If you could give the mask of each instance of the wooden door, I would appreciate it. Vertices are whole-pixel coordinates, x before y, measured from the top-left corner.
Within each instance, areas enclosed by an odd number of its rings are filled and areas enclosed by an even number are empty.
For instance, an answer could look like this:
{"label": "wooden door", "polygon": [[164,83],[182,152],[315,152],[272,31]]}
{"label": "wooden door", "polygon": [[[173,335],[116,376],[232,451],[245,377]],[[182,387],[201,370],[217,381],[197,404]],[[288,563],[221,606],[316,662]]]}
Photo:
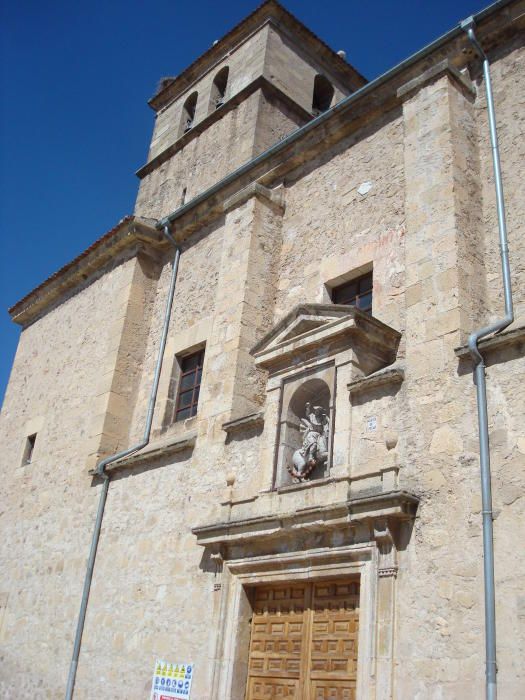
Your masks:
{"label": "wooden door", "polygon": [[253,615],[249,657],[246,700],[355,700],[359,603],[359,581],[352,580],[305,583],[293,583],[274,586],[256,587],[252,592]]}
{"label": "wooden door", "polygon": [[310,691],[309,700],[355,700],[357,669],[357,655],[359,612],[359,581],[345,580],[347,581],[313,583],[311,612],[312,624],[312,636],[309,667]]}

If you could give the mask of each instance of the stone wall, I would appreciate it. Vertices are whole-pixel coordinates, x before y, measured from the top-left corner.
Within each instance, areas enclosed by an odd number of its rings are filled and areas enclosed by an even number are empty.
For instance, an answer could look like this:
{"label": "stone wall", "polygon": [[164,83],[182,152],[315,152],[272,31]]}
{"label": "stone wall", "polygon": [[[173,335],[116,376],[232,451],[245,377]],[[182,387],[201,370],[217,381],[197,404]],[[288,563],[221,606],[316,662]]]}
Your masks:
{"label": "stone wall", "polygon": [[404,280],[404,264],[402,242],[404,232],[403,171],[402,154],[403,124],[398,112],[392,112],[323,153],[286,179],[286,210],[283,221],[283,241],[275,316],[276,322],[296,303],[329,300],[329,288],[373,264],[374,274],[373,314],[386,323],[396,328],[402,327],[403,311],[398,299]]}
{"label": "stone wall", "polygon": [[134,214],[148,218],[160,218],[169,214],[183,203],[183,191],[186,187],[185,200],[189,200],[253,157],[254,133],[260,96],[255,91],[233,110],[229,111],[196,138],[192,138],[183,148],[141,180]]}
{"label": "stone wall", "polygon": [[[107,356],[112,327],[118,318],[119,307],[109,302],[132,281],[136,263],[134,259],[117,265],[94,283],[90,284],[22,332],[2,411],[2,503],[1,526],[2,535],[0,592],[7,594],[7,604],[1,633],[0,694],[5,699],[28,693],[37,698],[56,698],[64,692],[80,600],[86,560],[98,499],[98,487],[92,487],[84,466],[90,450],[90,425],[95,412],[97,388],[101,369]],[[21,465],[25,437],[36,432],[37,436],[31,464]],[[19,684],[30,664],[37,686],[21,689]]]}
{"label": "stone wall", "polygon": [[290,106],[261,88],[251,93],[233,109],[224,111],[221,117],[205,130],[189,140],[167,160],[141,178],[134,215],[146,218],[162,218],[205,190],[273,144],[304,123],[304,119]]}
{"label": "stone wall", "polygon": [[[525,82],[521,78],[524,69],[525,55],[523,34],[519,34],[509,43],[493,50],[490,55],[491,69],[505,200],[511,265],[513,276],[513,292],[515,297],[516,317],[522,319],[525,315],[523,281],[520,250],[524,233],[524,199],[522,195],[521,173],[525,150],[523,135],[525,129],[524,122]],[[476,104],[479,149],[482,172],[483,200],[482,214],[484,239],[484,256],[487,273],[487,299],[489,312],[496,318],[502,314],[503,304],[500,281],[501,273],[492,160],[488,129],[485,91],[483,81],[478,71],[473,76],[479,86]]]}

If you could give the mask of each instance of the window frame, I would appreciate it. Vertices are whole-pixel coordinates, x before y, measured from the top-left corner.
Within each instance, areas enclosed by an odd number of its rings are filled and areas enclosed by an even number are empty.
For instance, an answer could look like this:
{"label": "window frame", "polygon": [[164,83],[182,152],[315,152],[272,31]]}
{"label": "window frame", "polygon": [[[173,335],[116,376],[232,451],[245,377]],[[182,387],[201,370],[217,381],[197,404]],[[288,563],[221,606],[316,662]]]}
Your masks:
{"label": "window frame", "polygon": [[[331,298],[333,303],[338,304],[353,306],[364,313],[372,315],[373,305],[373,270],[369,271],[331,289]],[[343,295],[346,290],[354,285],[356,289],[355,294],[349,296],[349,298],[343,301],[337,298],[339,295]],[[364,307],[359,305],[360,300],[370,293],[370,304]]]}
{"label": "window frame", "polygon": [[33,434],[26,436],[23,455],[22,460],[22,466],[30,465],[33,459],[34,450],[36,442],[37,437],[37,433],[33,433]]}
{"label": "window frame", "polygon": [[[177,387],[177,391],[174,408],[173,419],[174,424],[195,417],[197,413],[204,362],[205,348],[203,347],[195,351],[177,357],[179,368]],[[197,357],[197,364],[186,371],[184,369],[184,363]],[[193,383],[189,386],[183,388],[183,382],[185,377],[189,377],[194,374]],[[190,402],[181,407],[181,396],[191,393]],[[189,411],[189,415],[178,416],[184,411]]]}

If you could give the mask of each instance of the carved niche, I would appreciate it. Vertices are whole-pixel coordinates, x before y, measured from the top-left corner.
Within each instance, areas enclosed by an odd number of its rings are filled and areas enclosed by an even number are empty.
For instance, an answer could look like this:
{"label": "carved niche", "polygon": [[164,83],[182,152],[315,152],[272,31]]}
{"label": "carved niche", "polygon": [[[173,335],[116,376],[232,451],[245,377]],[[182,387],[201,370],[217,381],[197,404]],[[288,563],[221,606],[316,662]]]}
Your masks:
{"label": "carved niche", "polygon": [[275,485],[280,486],[324,477],[329,475],[331,457],[331,436],[333,432],[332,423],[334,408],[332,403],[334,376],[334,368],[333,364],[297,378],[288,379],[283,385],[280,419],[278,429],[278,449]]}
{"label": "carved niche", "polygon": [[395,361],[400,334],[376,319],[349,306],[330,304],[305,304],[297,307],[283,319],[251,350],[257,366],[268,370],[268,398],[265,424],[275,437],[272,488],[281,488],[291,484],[329,477],[332,469],[335,436],[349,430],[341,422],[347,421],[344,410],[339,419],[335,417],[337,403],[345,393],[343,389],[351,379],[371,373]]}

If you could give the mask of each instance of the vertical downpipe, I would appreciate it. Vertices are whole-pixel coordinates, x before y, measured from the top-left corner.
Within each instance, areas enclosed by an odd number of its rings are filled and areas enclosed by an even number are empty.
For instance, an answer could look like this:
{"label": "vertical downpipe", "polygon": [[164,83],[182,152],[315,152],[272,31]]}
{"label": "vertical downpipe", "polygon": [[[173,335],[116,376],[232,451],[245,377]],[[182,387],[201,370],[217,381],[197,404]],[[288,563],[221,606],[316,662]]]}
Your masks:
{"label": "vertical downpipe", "polygon": [[495,615],[494,548],[493,539],[493,520],[488,423],[485,366],[484,359],[479,350],[478,343],[480,339],[494,333],[501,332],[514,320],[504,201],[494,106],[489,61],[477,39],[474,31],[475,21],[470,17],[461,23],[461,27],[466,33],[478,56],[482,59],[483,71],[486,93],[496,195],[502,277],[505,305],[505,317],[472,333],[469,339],[469,347],[474,366],[474,379],[476,387],[479,436],[483,534],[484,570],[486,674],[486,700],[497,700],[496,624]]}
{"label": "vertical downpipe", "polygon": [[96,474],[103,479],[102,487],[86,570],[82,597],[67,684],[65,699],[71,700],[73,696],[82,638],[90,591],[102,523],[109,487],[110,478],[105,470],[108,465],[118,460],[128,456],[143,448],[149,443],[158,388],[172,309],[180,256],[180,250],[170,232],[169,224],[164,229],[164,235],[175,248],[170,284],[165,309],[162,331],[148,406],[145,426],[142,441],[132,447],[114,454],[104,459],[97,465]]}

